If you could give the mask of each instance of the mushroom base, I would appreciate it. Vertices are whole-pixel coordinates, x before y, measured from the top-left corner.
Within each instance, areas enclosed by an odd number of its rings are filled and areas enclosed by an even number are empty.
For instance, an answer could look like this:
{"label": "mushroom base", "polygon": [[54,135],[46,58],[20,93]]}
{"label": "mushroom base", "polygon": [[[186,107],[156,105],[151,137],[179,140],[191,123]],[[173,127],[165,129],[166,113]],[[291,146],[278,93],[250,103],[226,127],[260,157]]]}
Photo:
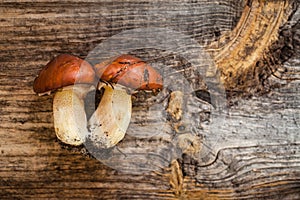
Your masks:
{"label": "mushroom base", "polygon": [[132,108],[131,95],[128,95],[126,91],[117,87],[113,89],[109,86],[103,86],[105,90],[101,100],[96,110],[91,117],[88,123],[88,127],[89,131],[88,138],[93,144],[96,148],[109,148],[114,146],[124,138],[125,134],[130,122]]}
{"label": "mushroom base", "polygon": [[84,99],[86,95],[92,88],[90,85],[79,84],[75,85],[66,87],[61,90],[56,92],[53,102],[53,106],[54,126],[56,135],[58,139],[67,144],[73,145],[77,146],[83,144],[88,133],[87,126],[87,122],[86,115],[84,107]]}

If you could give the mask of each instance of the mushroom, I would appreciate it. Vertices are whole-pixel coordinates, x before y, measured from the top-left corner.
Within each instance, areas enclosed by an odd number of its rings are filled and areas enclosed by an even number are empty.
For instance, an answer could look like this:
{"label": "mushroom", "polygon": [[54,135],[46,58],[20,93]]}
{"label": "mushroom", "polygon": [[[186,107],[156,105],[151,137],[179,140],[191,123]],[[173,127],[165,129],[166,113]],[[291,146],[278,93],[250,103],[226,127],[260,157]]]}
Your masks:
{"label": "mushroom", "polygon": [[[140,59],[129,55],[122,55],[112,61],[108,60],[98,64],[94,68],[87,62],[74,56],[66,54],[61,54],[47,64],[41,71],[38,76],[34,81],[33,87],[34,91],[40,95],[49,94],[54,91],[56,92],[53,101],[53,111],[55,132],[58,139],[67,144],[74,145],[82,145],[88,137],[98,148],[109,148],[114,146],[124,137],[130,121],[132,104],[130,95],[127,90],[157,90],[162,88],[162,76],[153,68]],[[104,88],[104,93],[98,106],[88,122],[84,107],[84,99],[88,92],[95,89],[96,75],[102,80],[98,85],[98,89]]]}
{"label": "mushroom", "polygon": [[95,70],[96,74],[101,80],[106,81],[110,83],[116,83],[124,86],[131,89],[146,90],[151,90],[162,89],[162,77],[154,68],[147,64],[142,60],[129,54],[124,54],[112,60],[107,60],[95,65]]}
{"label": "mushroom", "polygon": [[33,90],[40,95],[49,94],[53,91],[55,91],[53,102],[53,109],[54,125],[56,136],[63,142],[72,145],[81,145],[85,140],[87,133],[88,135],[86,114],[84,107],[84,99],[87,93],[94,88],[96,82],[94,68],[87,62],[74,56],[66,54],[63,54],[58,56],[47,64],[40,72],[38,76],[34,81]]}
{"label": "mushroom", "polygon": [[107,60],[95,65],[95,71],[97,76],[103,81],[110,84],[104,84],[102,83],[98,86],[105,89],[104,93],[98,107],[91,117],[88,123],[89,134],[88,135],[89,140],[98,148],[111,148],[124,138],[127,129],[130,122],[132,105],[131,99],[131,95],[128,90],[134,91],[135,90],[157,90],[162,89],[163,83],[161,75],[153,68],[140,59],[130,55],[122,55],[112,60]]}

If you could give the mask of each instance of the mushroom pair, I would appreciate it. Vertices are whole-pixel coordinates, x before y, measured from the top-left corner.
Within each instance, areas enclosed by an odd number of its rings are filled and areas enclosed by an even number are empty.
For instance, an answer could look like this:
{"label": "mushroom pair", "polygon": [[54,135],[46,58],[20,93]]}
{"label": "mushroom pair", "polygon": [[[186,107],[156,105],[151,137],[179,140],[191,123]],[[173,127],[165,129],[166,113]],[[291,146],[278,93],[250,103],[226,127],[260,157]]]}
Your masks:
{"label": "mushroom pair", "polygon": [[[53,103],[54,128],[58,139],[67,144],[74,145],[82,145],[88,138],[97,148],[109,148],[115,146],[124,137],[130,121],[131,115],[131,94],[127,91],[142,90],[151,90],[162,89],[162,76],[153,68],[140,59],[130,55],[122,55],[112,60],[108,60],[97,64],[93,67],[87,62],[74,56],[66,54],[61,54],[47,64],[41,71],[38,76],[34,81],[33,87],[34,91],[40,95],[49,94],[54,91],[56,92],[54,96]],[[91,90],[104,88],[104,93],[98,106],[88,121],[85,113],[84,100],[86,96]]]}

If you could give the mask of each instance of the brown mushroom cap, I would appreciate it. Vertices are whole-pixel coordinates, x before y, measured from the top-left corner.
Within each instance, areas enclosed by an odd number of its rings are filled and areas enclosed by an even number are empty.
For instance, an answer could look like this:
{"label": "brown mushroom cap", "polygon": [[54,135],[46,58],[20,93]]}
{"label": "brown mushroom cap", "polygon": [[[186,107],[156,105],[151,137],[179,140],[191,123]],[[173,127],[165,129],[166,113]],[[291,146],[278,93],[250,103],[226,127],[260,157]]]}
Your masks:
{"label": "brown mushroom cap", "polygon": [[135,89],[141,90],[145,90],[162,89],[163,85],[163,80],[161,75],[152,67],[146,63],[145,62],[142,62],[131,65],[129,68],[130,69],[116,77],[114,81],[118,83],[119,84]]}
{"label": "brown mushroom cap", "polygon": [[161,75],[155,69],[139,58],[129,55],[125,54],[118,57],[113,60],[109,60],[96,64],[95,67],[96,75],[102,80],[112,83],[116,83],[133,89],[146,90],[158,89],[162,89],[163,85],[163,80]]}
{"label": "brown mushroom cap", "polygon": [[51,91],[67,86],[79,83],[88,84],[94,84],[96,80],[95,79],[95,73],[92,66],[87,62],[77,57],[71,55],[65,54],[61,54],[48,63],[40,72],[38,76],[34,81],[33,88],[34,92],[39,93],[43,93]]}

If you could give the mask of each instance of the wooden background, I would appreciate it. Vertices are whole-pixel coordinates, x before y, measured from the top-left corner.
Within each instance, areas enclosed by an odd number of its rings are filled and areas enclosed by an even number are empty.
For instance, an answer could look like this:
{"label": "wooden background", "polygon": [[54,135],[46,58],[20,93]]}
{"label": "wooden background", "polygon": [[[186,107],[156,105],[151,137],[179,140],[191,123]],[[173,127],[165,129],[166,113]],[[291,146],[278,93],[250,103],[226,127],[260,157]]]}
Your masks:
{"label": "wooden background", "polygon": [[[241,0],[213,1],[200,0],[166,1],[155,0],[151,1],[125,0],[126,1],[86,0],[71,1],[39,0],[34,3],[24,0],[13,1],[5,0],[0,3],[0,159],[0,199],[138,199],[300,199],[300,86],[300,24],[300,10],[298,1],[245,1]],[[75,148],[63,145],[58,142],[54,133],[52,113],[52,96],[37,96],[32,90],[33,81],[41,68],[56,55],[63,53],[69,53],[85,58],[95,47],[112,36],[132,29],[153,27],[167,28],[184,34],[196,40],[211,56],[219,70],[227,95],[219,97],[225,101],[226,107],[214,117],[220,123],[206,123],[213,118],[214,107],[207,101],[207,94],[213,95],[214,91],[203,92],[203,79],[199,78],[194,89],[198,92],[196,96],[189,96],[194,103],[195,112],[200,121],[195,140],[188,138],[193,148],[189,149],[181,148],[180,138],[186,135],[158,128],[163,135],[147,138],[135,138],[129,133],[113,152],[114,158],[102,158],[109,166],[105,165],[90,155],[84,147]],[[189,63],[177,55],[151,49],[133,51],[144,59],[161,59],[163,64],[178,71],[188,68]],[[142,124],[139,114],[144,113],[142,97],[138,97],[134,105],[131,131],[134,132],[135,124]],[[158,127],[149,114],[145,130]],[[185,52],[193,51],[189,47],[179,46]],[[129,39],[120,37],[120,45]],[[246,55],[235,49],[247,49]],[[226,95],[222,92],[214,95]]]}

